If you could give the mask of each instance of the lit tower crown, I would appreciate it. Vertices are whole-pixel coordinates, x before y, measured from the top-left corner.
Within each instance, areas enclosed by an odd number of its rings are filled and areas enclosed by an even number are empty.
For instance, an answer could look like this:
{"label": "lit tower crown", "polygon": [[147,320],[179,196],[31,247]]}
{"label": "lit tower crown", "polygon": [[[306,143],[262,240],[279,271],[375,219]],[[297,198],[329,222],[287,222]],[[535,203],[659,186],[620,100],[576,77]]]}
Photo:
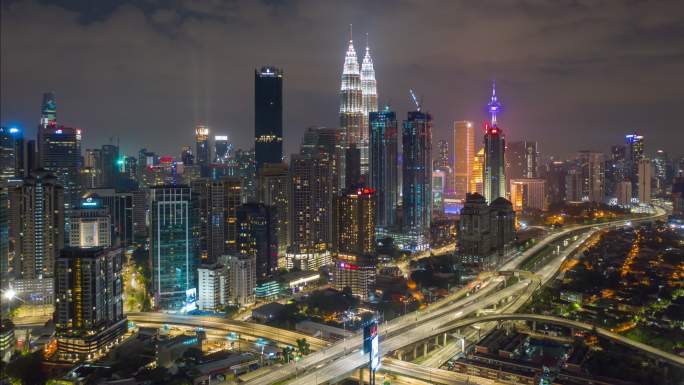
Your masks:
{"label": "lit tower crown", "polygon": [[487,103],[488,111],[491,115],[491,125],[496,127],[497,123],[497,114],[501,112],[504,106],[498,101],[496,94],[496,87],[495,82],[493,82],[492,89],[492,95],[488,104]]}

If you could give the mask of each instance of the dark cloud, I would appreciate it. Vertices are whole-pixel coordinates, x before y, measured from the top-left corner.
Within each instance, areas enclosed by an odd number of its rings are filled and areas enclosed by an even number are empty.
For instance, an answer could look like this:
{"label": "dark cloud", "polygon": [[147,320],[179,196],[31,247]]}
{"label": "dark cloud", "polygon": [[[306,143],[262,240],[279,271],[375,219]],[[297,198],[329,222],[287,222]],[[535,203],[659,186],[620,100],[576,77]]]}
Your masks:
{"label": "dark cloud", "polygon": [[448,137],[452,120],[482,120],[491,80],[496,77],[499,94],[507,109],[501,121],[510,139],[539,139],[543,152],[567,154],[586,148],[605,150],[629,131],[638,130],[647,137],[647,151],[663,148],[673,153],[683,153],[684,131],[679,126],[681,102],[684,98],[684,11],[679,1],[569,1],[519,0],[503,1],[407,0],[391,1],[275,0],[113,1],[3,0],[1,26],[1,124],[20,122],[31,131],[37,122],[41,92],[52,89],[57,93],[60,122],[84,128],[89,148],[118,135],[125,152],[132,153],[142,146],[164,153],[178,153],[180,146],[192,142],[192,127],[198,122],[208,123],[214,133],[228,133],[240,147],[251,146],[253,123],[253,68],[267,64],[285,68],[285,131],[287,152],[295,152],[305,127],[313,125],[337,126],[339,76],[351,22],[358,52],[362,54],[365,32],[369,33],[377,73],[380,102],[391,104],[402,116],[411,106],[407,90],[414,87],[435,117],[437,139]]}

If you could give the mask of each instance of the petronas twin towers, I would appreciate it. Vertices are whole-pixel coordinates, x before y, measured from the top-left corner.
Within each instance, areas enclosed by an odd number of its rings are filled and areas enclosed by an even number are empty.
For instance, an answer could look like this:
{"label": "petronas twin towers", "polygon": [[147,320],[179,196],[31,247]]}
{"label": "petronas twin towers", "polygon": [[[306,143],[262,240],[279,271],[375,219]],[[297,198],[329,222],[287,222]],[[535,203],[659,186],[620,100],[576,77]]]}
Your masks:
{"label": "petronas twin towers", "polygon": [[348,49],[346,53],[341,79],[340,100],[340,123],[345,147],[355,146],[361,150],[361,174],[367,174],[368,168],[368,152],[369,130],[368,118],[370,112],[378,111],[377,92],[377,86],[373,64],[369,48],[367,43],[364,57],[360,69],[352,38],[350,39]]}

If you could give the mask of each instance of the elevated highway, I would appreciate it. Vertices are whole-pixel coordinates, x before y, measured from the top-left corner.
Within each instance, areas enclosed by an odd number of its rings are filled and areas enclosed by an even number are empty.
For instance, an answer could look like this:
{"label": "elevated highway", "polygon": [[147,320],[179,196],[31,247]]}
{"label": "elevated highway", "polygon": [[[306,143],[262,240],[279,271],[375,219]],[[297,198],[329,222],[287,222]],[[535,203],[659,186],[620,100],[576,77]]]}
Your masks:
{"label": "elevated highway", "polygon": [[188,327],[204,329],[227,334],[234,331],[242,339],[248,336],[253,339],[260,338],[264,338],[283,345],[297,346],[297,339],[305,338],[313,351],[320,350],[330,345],[327,341],[304,334],[288,330],[255,323],[239,321],[217,317],[204,317],[147,312],[127,313],[128,320],[133,322],[140,326],[147,326],[160,327],[164,325],[184,326]]}

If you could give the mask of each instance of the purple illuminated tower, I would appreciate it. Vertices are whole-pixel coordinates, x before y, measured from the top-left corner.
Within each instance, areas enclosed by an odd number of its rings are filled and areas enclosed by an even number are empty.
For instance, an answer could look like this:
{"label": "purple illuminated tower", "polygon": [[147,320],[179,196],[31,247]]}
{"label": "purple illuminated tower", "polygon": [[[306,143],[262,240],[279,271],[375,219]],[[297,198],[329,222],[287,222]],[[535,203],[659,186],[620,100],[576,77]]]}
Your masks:
{"label": "purple illuminated tower", "polygon": [[497,114],[501,112],[504,106],[498,101],[496,94],[496,85],[493,81],[492,88],[492,95],[488,104],[487,105],[488,111],[491,116],[491,126],[497,126]]}

